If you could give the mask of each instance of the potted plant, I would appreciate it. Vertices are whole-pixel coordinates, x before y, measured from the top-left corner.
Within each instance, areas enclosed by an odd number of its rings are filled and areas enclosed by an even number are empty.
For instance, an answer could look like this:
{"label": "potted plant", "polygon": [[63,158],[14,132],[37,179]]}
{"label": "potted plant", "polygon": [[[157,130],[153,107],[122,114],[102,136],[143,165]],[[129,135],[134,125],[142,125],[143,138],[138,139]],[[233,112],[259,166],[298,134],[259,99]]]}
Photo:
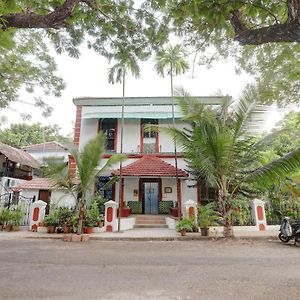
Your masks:
{"label": "potted plant", "polygon": [[97,203],[98,202],[94,201],[93,202],[90,208],[86,211],[85,222],[85,233],[90,234],[93,232],[93,227],[97,225],[100,220],[100,215]]}
{"label": "potted plant", "polygon": [[59,223],[58,217],[58,213],[57,209],[52,207],[50,210],[50,212],[46,217],[45,215],[44,221],[45,225],[47,228],[47,232],[50,233],[55,233],[55,230]]}
{"label": "potted plant", "polygon": [[12,230],[14,231],[18,231],[21,223],[22,218],[24,217],[24,213],[22,209],[21,208],[17,208],[13,210],[12,209],[10,219],[12,226]]}
{"label": "potted plant", "polygon": [[10,212],[8,208],[3,208],[0,213],[0,222],[2,225],[2,229],[5,229],[7,225],[9,220],[10,220]]}
{"label": "potted plant", "polygon": [[182,236],[185,236],[186,234],[186,232],[191,232],[193,229],[193,221],[191,219],[187,218],[183,218],[177,222],[176,227],[176,231],[181,233]]}
{"label": "potted plant", "polygon": [[217,225],[220,219],[220,216],[216,209],[215,203],[213,202],[212,202],[205,205],[202,205],[198,207],[198,220],[201,231],[201,235],[204,236],[208,236],[209,232],[209,227],[216,225]]}
{"label": "potted plant", "polygon": [[72,211],[67,207],[60,207],[58,210],[58,215],[59,225],[62,227],[63,233],[70,233],[71,231],[71,223]]}

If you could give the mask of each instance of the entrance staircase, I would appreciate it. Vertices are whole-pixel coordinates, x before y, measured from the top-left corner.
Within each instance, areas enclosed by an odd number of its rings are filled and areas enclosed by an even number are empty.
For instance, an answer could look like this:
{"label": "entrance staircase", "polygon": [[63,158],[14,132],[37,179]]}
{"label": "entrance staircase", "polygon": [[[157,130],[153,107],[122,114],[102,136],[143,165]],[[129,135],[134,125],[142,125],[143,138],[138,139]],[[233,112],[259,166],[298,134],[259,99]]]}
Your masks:
{"label": "entrance staircase", "polygon": [[168,226],[166,223],[166,216],[164,215],[136,215],[136,222],[134,226],[134,228],[168,228]]}

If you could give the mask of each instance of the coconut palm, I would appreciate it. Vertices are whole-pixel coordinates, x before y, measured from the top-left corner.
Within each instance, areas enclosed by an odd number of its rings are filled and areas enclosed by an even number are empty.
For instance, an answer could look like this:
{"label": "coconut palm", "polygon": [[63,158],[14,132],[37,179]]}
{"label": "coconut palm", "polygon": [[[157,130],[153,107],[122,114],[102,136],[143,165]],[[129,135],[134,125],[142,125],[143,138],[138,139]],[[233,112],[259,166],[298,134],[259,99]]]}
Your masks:
{"label": "coconut palm", "polygon": [[66,164],[59,164],[49,160],[46,175],[55,181],[56,186],[62,187],[68,190],[68,192],[72,194],[78,202],[77,203],[79,216],[78,221],[77,234],[81,234],[85,218],[87,201],[90,192],[91,194],[96,175],[104,172],[117,162],[122,159],[122,155],[114,155],[109,158],[104,165],[100,169],[101,162],[101,158],[105,150],[105,140],[106,138],[101,131],[95,138],[90,140],[84,147],[82,151],[78,151],[77,149],[73,149],[71,152],[75,160],[77,168],[76,178],[70,173],[69,168]]}
{"label": "coconut palm", "polygon": [[[140,69],[138,65],[136,60],[132,57],[128,57],[128,52],[121,53],[121,52],[116,54],[114,58],[117,62],[113,67],[109,69],[108,78],[109,82],[113,84],[117,82],[122,83],[122,101],[121,124],[121,136],[120,149],[120,153],[123,154],[123,150],[124,128],[124,120],[125,98],[125,80],[127,71],[130,71],[135,78],[140,77]],[[118,231],[120,231],[120,223],[121,213],[123,206],[121,199],[122,181],[123,177],[122,176],[122,160],[120,160],[119,171],[120,169],[119,188],[119,203],[118,226]]]}
{"label": "coconut palm", "polygon": [[179,103],[185,120],[191,122],[191,127],[181,130],[173,128],[167,129],[182,146],[184,150],[184,154],[192,174],[198,182],[204,180],[209,187],[217,188],[218,193],[217,202],[223,218],[225,237],[232,237],[231,208],[232,202],[236,196],[242,194],[250,197],[253,190],[257,193],[258,189],[265,188],[289,174],[300,169],[300,147],[286,155],[273,160],[265,164],[262,159],[263,153],[277,135],[272,134],[260,138],[255,133],[260,126],[266,109],[252,101],[254,95],[250,92],[244,94],[237,105],[231,109],[221,109],[217,111],[186,96],[180,99]]}
{"label": "coconut palm", "polygon": [[[186,53],[178,43],[177,45],[173,46],[169,45],[165,51],[159,52],[156,57],[156,61],[155,66],[157,73],[163,77],[165,76],[165,73],[170,76],[170,88],[172,103],[172,119],[174,129],[175,127],[175,122],[174,101],[174,97],[173,76],[182,74],[190,68],[185,58]],[[177,189],[176,189],[178,208],[178,215],[180,218],[181,204],[178,198],[179,193],[177,184],[178,180],[178,173],[177,150],[176,141],[174,138],[174,151],[175,159],[176,177],[176,181]]]}

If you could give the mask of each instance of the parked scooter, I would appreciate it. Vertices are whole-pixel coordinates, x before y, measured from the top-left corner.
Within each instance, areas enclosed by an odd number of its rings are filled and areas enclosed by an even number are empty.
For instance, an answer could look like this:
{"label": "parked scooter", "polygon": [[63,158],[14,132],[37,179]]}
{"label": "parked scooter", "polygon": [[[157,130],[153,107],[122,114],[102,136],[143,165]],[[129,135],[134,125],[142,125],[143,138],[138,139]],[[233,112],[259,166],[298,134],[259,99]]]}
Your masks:
{"label": "parked scooter", "polygon": [[300,221],[290,224],[289,219],[289,217],[284,217],[284,218],[282,221],[280,228],[280,232],[278,236],[281,241],[285,243],[287,243],[291,240],[294,239],[294,244],[296,245],[300,245]]}

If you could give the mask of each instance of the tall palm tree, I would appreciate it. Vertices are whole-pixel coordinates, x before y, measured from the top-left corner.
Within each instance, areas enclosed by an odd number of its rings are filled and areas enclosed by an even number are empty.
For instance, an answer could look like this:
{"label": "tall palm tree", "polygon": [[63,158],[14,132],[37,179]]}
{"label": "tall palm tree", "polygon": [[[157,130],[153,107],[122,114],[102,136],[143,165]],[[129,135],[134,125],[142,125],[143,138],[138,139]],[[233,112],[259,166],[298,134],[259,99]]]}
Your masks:
{"label": "tall palm tree", "polygon": [[[172,121],[174,129],[175,127],[175,122],[174,99],[174,95],[173,78],[174,76],[182,74],[190,68],[185,58],[186,52],[182,49],[180,45],[176,44],[178,45],[173,46],[169,45],[165,51],[159,52],[156,57],[156,61],[155,66],[157,73],[163,77],[164,77],[166,72],[170,77],[170,88],[172,103]],[[176,185],[177,187],[176,192],[176,196],[178,207],[178,217],[180,217],[181,205],[179,200],[178,173],[178,163],[177,150],[176,139],[174,139],[174,153],[175,157],[176,179]]]}
{"label": "tall palm tree", "polygon": [[87,200],[90,192],[92,191],[96,175],[104,172],[117,162],[122,159],[122,155],[114,155],[109,158],[104,165],[100,169],[101,158],[105,150],[105,141],[106,137],[100,132],[96,137],[88,142],[84,147],[82,151],[78,151],[77,149],[73,149],[71,152],[75,160],[77,168],[77,173],[76,180],[70,172],[69,167],[65,164],[61,164],[49,161],[48,162],[48,167],[46,173],[47,177],[50,177],[55,182],[56,186],[62,187],[68,190],[78,202],[77,203],[79,215],[77,230],[77,234],[81,234],[85,218]]}
{"label": "tall palm tree", "polygon": [[[124,120],[125,98],[125,80],[127,71],[130,71],[134,77],[138,78],[140,75],[140,69],[136,60],[132,57],[128,57],[128,53],[124,52],[124,53],[121,52],[116,54],[114,58],[117,62],[113,67],[109,69],[108,79],[110,83],[114,84],[118,82],[122,84],[122,99],[121,122],[121,135],[120,150],[120,154],[123,154],[123,150],[124,128]],[[123,203],[121,199],[122,191],[123,180],[122,171],[122,160],[120,160],[119,171],[120,169],[119,186],[119,203],[118,226],[118,231],[120,231],[120,222],[121,214],[123,207]]]}
{"label": "tall palm tree", "polygon": [[178,101],[185,119],[191,123],[191,128],[180,130],[174,128],[166,130],[183,146],[184,154],[190,169],[196,180],[204,180],[209,186],[218,189],[218,205],[223,217],[224,227],[224,237],[232,237],[231,208],[234,199],[241,194],[251,197],[251,192],[260,189],[269,187],[276,181],[300,169],[300,147],[286,155],[266,163],[262,160],[265,151],[276,136],[274,134],[258,137],[255,133],[260,126],[264,115],[264,108],[252,102],[253,96],[250,92],[243,95],[238,104],[227,112],[223,109],[216,111],[210,107],[203,105],[189,97],[184,97]]}

